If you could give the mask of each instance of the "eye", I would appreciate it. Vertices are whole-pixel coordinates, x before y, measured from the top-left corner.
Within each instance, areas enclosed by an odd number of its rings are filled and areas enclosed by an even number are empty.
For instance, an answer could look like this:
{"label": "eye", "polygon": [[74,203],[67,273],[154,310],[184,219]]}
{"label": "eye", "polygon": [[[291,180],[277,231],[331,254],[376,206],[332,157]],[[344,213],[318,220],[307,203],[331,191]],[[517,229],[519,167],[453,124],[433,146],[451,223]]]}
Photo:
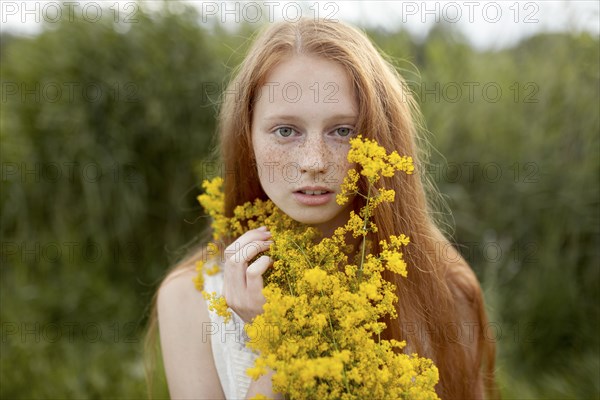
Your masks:
{"label": "eye", "polygon": [[339,136],[344,137],[350,136],[353,132],[353,129],[348,127],[340,127],[335,130]]}
{"label": "eye", "polygon": [[281,136],[282,137],[287,137],[291,136],[294,132],[294,129],[290,127],[281,127],[276,129],[277,134]]}

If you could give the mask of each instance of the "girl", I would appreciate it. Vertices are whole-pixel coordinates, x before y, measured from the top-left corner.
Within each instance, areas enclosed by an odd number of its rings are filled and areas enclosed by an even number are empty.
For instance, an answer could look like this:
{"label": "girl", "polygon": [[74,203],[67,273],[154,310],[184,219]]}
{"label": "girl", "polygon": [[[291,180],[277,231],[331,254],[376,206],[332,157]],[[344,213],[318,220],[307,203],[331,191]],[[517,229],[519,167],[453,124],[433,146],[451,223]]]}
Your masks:
{"label": "girl", "polygon": [[[352,167],[346,160],[350,138],[358,134],[375,140],[389,152],[393,150],[413,157],[417,170],[423,171],[417,145],[417,107],[403,80],[378,52],[363,33],[343,23],[305,19],[295,23],[283,22],[271,25],[257,39],[230,84],[220,112],[219,126],[220,154],[223,165],[226,215],[231,216],[235,206],[257,198],[270,199],[283,211],[297,221],[319,228],[325,236],[346,222],[351,209],[359,210],[364,200],[357,195],[345,208],[336,204],[335,199],[347,170]],[[390,274],[384,278],[396,284],[399,301],[397,305],[398,320],[387,321],[386,339],[406,340],[408,352],[431,358],[439,369],[440,377],[436,390],[442,399],[470,399],[496,396],[493,375],[495,348],[483,335],[486,319],[481,290],[474,273],[434,223],[426,198],[426,184],[415,175],[397,174],[385,180],[385,186],[396,191],[396,201],[378,207],[373,218],[379,229],[372,243],[401,231],[411,236],[411,244],[404,253],[410,271],[406,279]],[[236,317],[227,325],[207,310],[206,303],[191,281],[195,275],[194,262],[206,257],[206,249],[192,254],[175,268],[162,283],[157,298],[158,321],[165,368],[172,398],[244,398],[259,393],[282,399],[271,391],[270,374],[252,382],[244,373],[256,356],[245,348],[242,332],[244,324],[260,313],[264,304],[262,275],[273,262],[268,256],[259,256],[272,244],[265,228],[250,230],[238,238],[231,238],[220,262],[222,272],[205,278],[205,289],[223,294]]]}

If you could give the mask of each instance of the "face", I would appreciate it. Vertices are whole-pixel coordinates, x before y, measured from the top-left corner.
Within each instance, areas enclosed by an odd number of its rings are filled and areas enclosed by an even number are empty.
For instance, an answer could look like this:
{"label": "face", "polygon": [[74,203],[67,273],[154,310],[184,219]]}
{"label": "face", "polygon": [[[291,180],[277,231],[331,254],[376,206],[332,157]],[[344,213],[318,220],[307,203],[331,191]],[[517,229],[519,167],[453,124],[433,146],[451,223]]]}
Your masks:
{"label": "face", "polygon": [[280,64],[271,71],[256,101],[252,118],[252,142],[261,185],[268,197],[283,211],[292,218],[302,223],[318,227],[327,236],[347,221],[351,202],[342,208],[334,201],[347,170],[353,166],[346,159],[349,148],[349,139],[356,134],[355,129],[358,114],[356,97],[351,82],[344,69],[337,63],[313,56],[295,55]]}

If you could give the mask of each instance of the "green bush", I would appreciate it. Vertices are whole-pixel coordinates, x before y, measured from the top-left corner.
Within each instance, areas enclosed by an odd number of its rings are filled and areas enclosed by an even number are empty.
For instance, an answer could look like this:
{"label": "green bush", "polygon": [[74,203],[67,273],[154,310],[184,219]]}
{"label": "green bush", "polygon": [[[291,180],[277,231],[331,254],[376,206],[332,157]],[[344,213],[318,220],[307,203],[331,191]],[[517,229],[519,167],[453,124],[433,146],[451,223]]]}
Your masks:
{"label": "green bush", "polygon": [[93,24],[84,20],[64,21],[31,38],[17,38],[3,42],[2,83],[2,264],[2,397],[140,397],[143,393],[140,334],[144,328],[146,311],[159,278],[203,225],[195,198],[202,161],[208,153],[215,125],[215,88],[220,86],[227,71],[214,36],[198,26],[193,8],[181,13],[146,13],[140,9],[126,32],[107,17]]}

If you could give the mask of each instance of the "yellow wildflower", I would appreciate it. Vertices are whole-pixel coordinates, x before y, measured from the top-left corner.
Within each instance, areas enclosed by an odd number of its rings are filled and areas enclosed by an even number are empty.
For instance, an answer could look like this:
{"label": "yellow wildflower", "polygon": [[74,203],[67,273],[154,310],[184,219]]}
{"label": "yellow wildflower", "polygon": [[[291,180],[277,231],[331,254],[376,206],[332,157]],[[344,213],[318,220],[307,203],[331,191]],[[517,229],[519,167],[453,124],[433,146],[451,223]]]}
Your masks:
{"label": "yellow wildflower", "polygon": [[197,290],[202,291],[204,287],[204,278],[202,274],[198,274],[197,276],[193,278],[193,281]]}
{"label": "yellow wildflower", "polygon": [[358,190],[357,181],[358,183],[359,176],[358,172],[354,169],[350,169],[347,176],[344,179],[342,186],[341,185],[342,192],[336,196],[336,201],[339,205],[343,205],[347,203],[350,194],[355,194]]}
{"label": "yellow wildflower", "polygon": [[205,300],[207,300],[208,309],[211,311],[215,311],[217,315],[223,317],[225,324],[231,320],[232,316],[225,299],[223,296],[218,296],[215,292],[211,292],[203,291],[202,293]]}
{"label": "yellow wildflower", "polygon": [[382,256],[385,260],[387,264],[387,268],[391,271],[395,273],[399,274],[405,277],[407,276],[406,264],[402,257],[403,257],[402,252],[391,251],[387,250],[382,252]]}
{"label": "yellow wildflower", "polygon": [[[316,229],[304,226],[283,213],[270,200],[249,202],[236,207],[231,218],[223,216],[224,197],[221,192],[222,180],[218,179],[202,184],[206,192],[198,198],[212,219],[213,238],[235,237],[263,225],[269,227],[274,243],[266,253],[275,261],[264,275],[265,286],[263,291],[266,301],[261,314],[245,327],[249,348],[260,353],[254,365],[245,372],[253,379],[257,379],[269,370],[276,371],[272,378],[273,390],[286,394],[286,398],[332,399],[397,398],[437,399],[434,388],[438,380],[438,372],[431,360],[399,352],[406,344],[402,342],[377,339],[385,329],[384,318],[397,318],[395,285],[383,279],[382,272],[388,270],[406,277],[407,267],[401,249],[410,242],[405,234],[393,235],[379,243],[380,252],[375,255],[369,235],[379,230],[371,217],[380,204],[394,202],[395,192],[378,183],[382,177],[392,177],[398,170],[410,175],[414,170],[412,158],[398,155],[395,151],[389,154],[375,142],[359,137],[352,140],[348,160],[358,166],[349,170],[336,201],[343,206],[354,196],[363,196],[366,200],[363,208],[357,212],[351,211],[349,221],[343,226],[337,228],[331,238],[322,238]],[[224,298],[213,293],[203,292],[210,309],[227,320],[232,316]],[[200,291],[204,276],[218,271],[218,263],[198,262],[195,282]],[[362,240],[358,249],[345,242],[348,233]],[[368,193],[359,193],[359,180],[362,175],[366,180]],[[210,247],[213,256],[219,252]],[[266,398],[258,394],[257,399]]]}
{"label": "yellow wildflower", "polygon": [[412,157],[401,156],[395,151],[388,155],[385,149],[374,141],[357,136],[359,137],[350,140],[351,149],[348,155],[348,161],[360,164],[362,167],[360,174],[366,177],[369,182],[373,184],[379,180],[381,176],[390,177],[394,175],[395,171],[402,171],[408,174],[413,174],[414,168]]}
{"label": "yellow wildflower", "polygon": [[327,273],[319,268],[315,268],[304,271],[304,279],[309,285],[313,289],[318,291],[323,289],[325,282],[327,278]]}

